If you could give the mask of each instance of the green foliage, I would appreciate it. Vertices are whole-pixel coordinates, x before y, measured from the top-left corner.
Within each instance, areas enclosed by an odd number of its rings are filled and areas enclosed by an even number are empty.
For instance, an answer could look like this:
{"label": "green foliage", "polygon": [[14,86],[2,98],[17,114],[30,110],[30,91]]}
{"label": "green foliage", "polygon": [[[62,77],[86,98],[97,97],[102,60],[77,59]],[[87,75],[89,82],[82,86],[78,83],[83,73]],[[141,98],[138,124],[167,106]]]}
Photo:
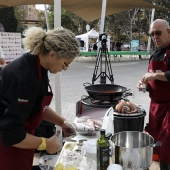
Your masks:
{"label": "green foliage", "polygon": [[163,7],[164,7],[168,10],[156,10],[155,14],[155,18],[154,16],[155,19],[160,19],[158,18],[163,19],[164,19],[168,21],[170,24],[170,0],[146,0],[149,2],[157,5]]}
{"label": "green foliage", "polygon": [[46,22],[45,13],[43,10],[37,10],[37,12],[39,23],[39,27],[44,28],[42,29],[47,30],[47,26]]}
{"label": "green foliage", "polygon": [[2,23],[4,27],[6,32],[17,32],[17,24],[18,22],[16,18],[15,17],[14,7],[10,7],[8,8],[1,8],[0,11],[0,23]]}
{"label": "green foliage", "polygon": [[53,29],[54,27],[54,5],[50,5],[49,4],[48,11],[49,25],[50,29]]}
{"label": "green foliage", "polygon": [[[61,14],[61,26],[63,27],[71,30],[76,34],[80,33],[79,29],[83,24],[83,28],[84,28],[84,24],[83,20],[73,14],[72,14],[64,9],[62,9]],[[54,27],[54,6],[52,5],[51,4],[48,8],[48,13],[49,21],[50,29],[53,29]]]}
{"label": "green foliage", "polygon": [[25,18],[25,12],[24,8],[20,7],[22,6],[18,6],[14,8],[15,14],[15,16],[18,22],[17,27],[17,32],[20,32],[22,34],[27,27],[28,26],[24,26],[23,23],[23,22]]}

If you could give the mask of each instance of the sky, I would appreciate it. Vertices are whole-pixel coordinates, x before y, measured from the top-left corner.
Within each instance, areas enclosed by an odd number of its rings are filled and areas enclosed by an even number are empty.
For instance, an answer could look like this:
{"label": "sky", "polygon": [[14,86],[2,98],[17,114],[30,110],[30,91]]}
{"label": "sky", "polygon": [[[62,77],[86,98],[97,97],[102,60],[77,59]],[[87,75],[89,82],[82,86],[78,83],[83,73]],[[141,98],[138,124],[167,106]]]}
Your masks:
{"label": "sky", "polygon": [[36,9],[44,10],[45,8],[44,9],[44,4],[38,4],[40,5],[36,5]]}

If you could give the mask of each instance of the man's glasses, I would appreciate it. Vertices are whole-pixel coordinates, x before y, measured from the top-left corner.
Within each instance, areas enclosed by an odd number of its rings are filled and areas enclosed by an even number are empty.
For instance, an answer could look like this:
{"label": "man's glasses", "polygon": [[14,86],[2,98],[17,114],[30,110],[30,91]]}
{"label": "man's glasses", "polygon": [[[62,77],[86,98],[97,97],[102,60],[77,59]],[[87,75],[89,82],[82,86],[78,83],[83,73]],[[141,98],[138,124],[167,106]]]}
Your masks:
{"label": "man's glasses", "polygon": [[159,36],[163,33],[160,31],[154,31],[156,32],[152,32],[148,35],[151,37],[154,37],[155,34],[155,36]]}
{"label": "man's glasses", "polygon": [[60,58],[61,61],[64,67],[63,71],[64,70],[68,70],[67,69],[69,66],[69,64],[62,62],[64,61]]}

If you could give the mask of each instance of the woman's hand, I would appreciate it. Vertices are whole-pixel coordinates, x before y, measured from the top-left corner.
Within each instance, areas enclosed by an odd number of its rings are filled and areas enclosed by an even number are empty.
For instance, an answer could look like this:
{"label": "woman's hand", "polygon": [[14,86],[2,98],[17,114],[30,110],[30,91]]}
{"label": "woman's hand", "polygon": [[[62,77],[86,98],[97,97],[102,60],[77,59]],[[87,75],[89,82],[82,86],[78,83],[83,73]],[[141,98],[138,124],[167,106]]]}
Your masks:
{"label": "woman's hand", "polygon": [[65,137],[66,137],[76,134],[75,128],[74,128],[72,124],[71,124],[67,121],[65,120],[62,126],[62,129],[64,133]]}
{"label": "woman's hand", "polygon": [[61,151],[62,146],[59,146],[61,145],[57,142],[60,134],[60,131],[57,131],[57,133],[51,137],[47,139],[46,140],[46,150],[49,154],[53,154],[59,151],[60,149]]}

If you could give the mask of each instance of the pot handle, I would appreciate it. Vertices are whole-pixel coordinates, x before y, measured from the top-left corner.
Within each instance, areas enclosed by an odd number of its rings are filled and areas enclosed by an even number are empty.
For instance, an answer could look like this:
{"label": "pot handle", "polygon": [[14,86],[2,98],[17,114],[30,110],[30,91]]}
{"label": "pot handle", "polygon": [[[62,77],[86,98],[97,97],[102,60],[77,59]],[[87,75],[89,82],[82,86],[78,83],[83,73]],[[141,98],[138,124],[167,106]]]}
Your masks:
{"label": "pot handle", "polygon": [[89,98],[90,97],[86,95],[82,95],[81,98],[81,100],[84,100]]}
{"label": "pot handle", "polygon": [[156,148],[161,147],[162,143],[161,141],[157,141],[156,143],[152,144],[152,147]]}
{"label": "pot handle", "polygon": [[130,89],[127,90],[123,92],[123,97],[132,96],[134,96],[134,92],[130,91]]}
{"label": "pot handle", "polygon": [[86,82],[82,84],[85,86],[85,87],[92,84],[89,84],[91,83]]}

